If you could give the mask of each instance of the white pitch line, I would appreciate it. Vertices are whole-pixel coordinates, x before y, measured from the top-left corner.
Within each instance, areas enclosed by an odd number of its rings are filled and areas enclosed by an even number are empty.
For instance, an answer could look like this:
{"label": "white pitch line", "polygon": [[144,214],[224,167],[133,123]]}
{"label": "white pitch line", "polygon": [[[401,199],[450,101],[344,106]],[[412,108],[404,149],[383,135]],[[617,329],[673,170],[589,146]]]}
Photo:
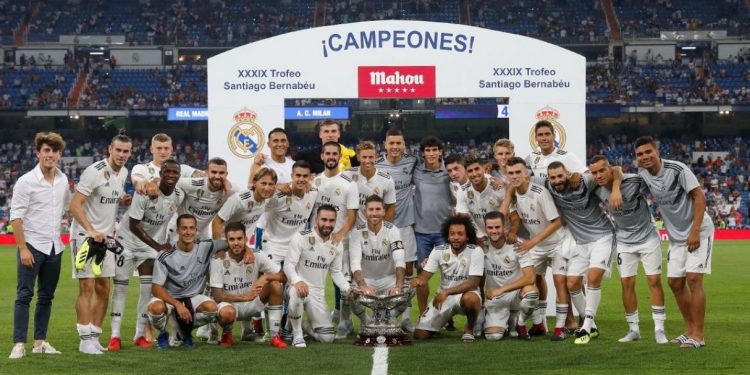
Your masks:
{"label": "white pitch line", "polygon": [[373,355],[373,365],[371,375],[387,375],[388,371],[388,349],[387,345],[382,347],[375,347]]}

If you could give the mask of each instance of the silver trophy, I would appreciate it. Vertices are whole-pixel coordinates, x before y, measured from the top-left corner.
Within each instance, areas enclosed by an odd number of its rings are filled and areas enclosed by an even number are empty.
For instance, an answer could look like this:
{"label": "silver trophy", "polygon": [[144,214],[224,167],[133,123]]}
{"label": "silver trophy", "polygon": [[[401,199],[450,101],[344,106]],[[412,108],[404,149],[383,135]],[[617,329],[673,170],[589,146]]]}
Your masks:
{"label": "silver trophy", "polygon": [[411,304],[411,300],[414,295],[414,291],[407,283],[402,289],[402,293],[398,295],[371,295],[359,294],[356,298],[357,302],[370,309],[372,313],[364,324],[360,328],[360,332],[357,339],[354,344],[362,346],[392,346],[409,345],[410,343],[405,333],[401,328],[397,320],[398,311],[403,311],[405,307]]}

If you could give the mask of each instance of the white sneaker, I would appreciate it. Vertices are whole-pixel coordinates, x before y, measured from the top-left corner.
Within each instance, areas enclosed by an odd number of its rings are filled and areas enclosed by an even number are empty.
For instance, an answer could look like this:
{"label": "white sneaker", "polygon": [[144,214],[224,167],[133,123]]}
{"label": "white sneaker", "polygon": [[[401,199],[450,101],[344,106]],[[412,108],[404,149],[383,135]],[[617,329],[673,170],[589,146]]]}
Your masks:
{"label": "white sneaker", "polygon": [[103,354],[103,352],[98,349],[95,344],[93,340],[81,340],[79,346],[79,352],[86,354],[99,355]]}
{"label": "white sneaker", "polygon": [[656,330],[655,333],[655,340],[657,344],[665,344],[669,343],[669,341],[666,335],[664,330]]}
{"label": "white sneaker", "polygon": [[306,343],[303,337],[295,337],[292,343],[293,347],[298,348],[306,348]]}
{"label": "white sneaker", "polygon": [[206,324],[207,325],[200,326],[197,330],[196,329],[195,336],[203,341],[207,341],[210,339],[211,335],[210,328],[210,324]]}
{"label": "white sneaker", "polygon": [[335,337],[335,339],[344,339],[352,332],[353,328],[353,324],[351,321],[347,320],[343,320],[338,324],[338,328]]}
{"label": "white sneaker", "polygon": [[92,338],[90,340],[99,351],[103,352],[107,352],[108,350],[108,348],[101,345],[101,344],[98,339],[99,338]]}
{"label": "white sneaker", "polygon": [[13,347],[13,348],[9,356],[10,359],[19,359],[25,356],[26,354],[25,347],[24,343],[16,343]]}
{"label": "white sneaker", "polygon": [[61,352],[57,350],[53,347],[46,341],[44,341],[41,345],[33,347],[32,352],[32,353],[37,354],[62,354]]}
{"label": "white sneaker", "polygon": [[406,332],[413,333],[415,329],[415,327],[413,323],[411,322],[410,318],[406,318],[408,319],[404,319],[401,323],[401,328]]}
{"label": "white sneaker", "polygon": [[620,342],[631,342],[635,341],[640,340],[641,337],[639,332],[631,331],[629,331],[625,336],[618,340]]}

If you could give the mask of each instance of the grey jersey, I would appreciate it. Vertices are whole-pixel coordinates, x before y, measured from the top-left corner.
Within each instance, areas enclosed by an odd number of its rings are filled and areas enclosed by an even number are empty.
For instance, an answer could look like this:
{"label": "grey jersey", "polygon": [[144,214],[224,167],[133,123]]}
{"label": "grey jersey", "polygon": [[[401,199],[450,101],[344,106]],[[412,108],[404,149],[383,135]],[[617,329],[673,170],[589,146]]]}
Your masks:
{"label": "grey jersey", "polygon": [[577,189],[567,190],[561,193],[556,191],[547,181],[546,186],[554,200],[555,204],[577,243],[580,244],[585,244],[597,241],[603,236],[613,233],[614,229],[611,222],[602,210],[600,206],[601,200],[591,192],[598,186],[590,174],[583,174],[581,182]]}
{"label": "grey jersey", "polygon": [[618,242],[630,245],[637,245],[642,244],[653,238],[658,236],[652,215],[651,214],[645,196],[647,188],[642,178],[635,174],[623,174],[621,185],[622,205],[620,209],[616,211],[611,209],[609,204],[610,190],[602,186],[595,190],[596,195],[600,198],[605,208],[609,213],[614,222],[616,231],[616,237]]}
{"label": "grey jersey", "polygon": [[[652,175],[645,169],[639,168],[638,173],[643,179],[651,193],[664,221],[664,225],[672,243],[683,243],[687,241],[693,220],[693,201],[689,194],[694,188],[701,188],[696,177],[685,164],[672,160],[662,159],[662,168],[656,175]],[[700,231],[702,237],[707,237],[713,232],[714,227],[709,215],[705,212]]]}
{"label": "grey jersey", "polygon": [[392,223],[401,228],[415,224],[415,216],[412,183],[412,179],[414,168],[417,162],[417,158],[411,155],[404,154],[400,160],[394,164],[384,157],[380,157],[376,164],[378,170],[389,174],[394,181],[396,196],[395,216]]}
{"label": "grey jersey", "polygon": [[226,241],[199,240],[194,243],[192,251],[187,252],[179,249],[174,244],[172,250],[161,253],[154,264],[152,283],[163,286],[172,297],[179,298],[192,297],[203,292],[206,281],[206,273],[210,265],[211,258],[216,251],[226,247]]}
{"label": "grey jersey", "polygon": [[424,162],[420,161],[415,167],[413,175],[413,183],[415,187],[415,194],[414,198],[415,206],[415,219],[414,232],[426,234],[435,233],[439,233],[443,222],[450,216],[451,212],[450,201],[451,197],[450,184],[450,180],[445,166],[441,163],[440,167],[434,170],[427,169]]}

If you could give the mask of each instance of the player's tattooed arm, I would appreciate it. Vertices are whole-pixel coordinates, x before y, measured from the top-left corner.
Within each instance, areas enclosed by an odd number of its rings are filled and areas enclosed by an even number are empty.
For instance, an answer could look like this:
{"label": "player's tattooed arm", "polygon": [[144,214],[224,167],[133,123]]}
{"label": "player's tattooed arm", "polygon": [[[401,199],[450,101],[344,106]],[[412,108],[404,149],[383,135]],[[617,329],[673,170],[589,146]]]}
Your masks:
{"label": "player's tattooed arm", "polygon": [[486,298],[491,299],[495,297],[499,296],[505,293],[520,289],[529,285],[534,285],[535,281],[535,272],[533,267],[525,267],[521,269],[523,273],[521,277],[510,283],[500,287],[491,289],[486,291]]}
{"label": "player's tattooed arm", "polygon": [[433,305],[436,309],[441,310],[442,304],[447,298],[450,295],[462,294],[477,289],[480,283],[482,276],[469,276],[467,280],[460,284],[454,287],[439,290],[433,300]]}
{"label": "player's tattooed arm", "polygon": [[348,209],[347,212],[347,217],[345,223],[339,231],[335,232],[331,235],[331,240],[334,245],[336,245],[344,239],[356,222],[357,213],[357,209]]}
{"label": "player's tattooed arm", "polygon": [[384,220],[388,221],[389,222],[393,222],[393,219],[395,215],[395,211],[396,209],[395,204],[386,204],[385,207],[385,213]]}
{"label": "player's tattooed arm", "polygon": [[521,220],[519,215],[517,211],[514,211],[510,213],[509,217],[511,224],[510,228],[506,236],[506,240],[508,244],[512,244],[516,243],[518,239],[517,234],[521,228]]}

